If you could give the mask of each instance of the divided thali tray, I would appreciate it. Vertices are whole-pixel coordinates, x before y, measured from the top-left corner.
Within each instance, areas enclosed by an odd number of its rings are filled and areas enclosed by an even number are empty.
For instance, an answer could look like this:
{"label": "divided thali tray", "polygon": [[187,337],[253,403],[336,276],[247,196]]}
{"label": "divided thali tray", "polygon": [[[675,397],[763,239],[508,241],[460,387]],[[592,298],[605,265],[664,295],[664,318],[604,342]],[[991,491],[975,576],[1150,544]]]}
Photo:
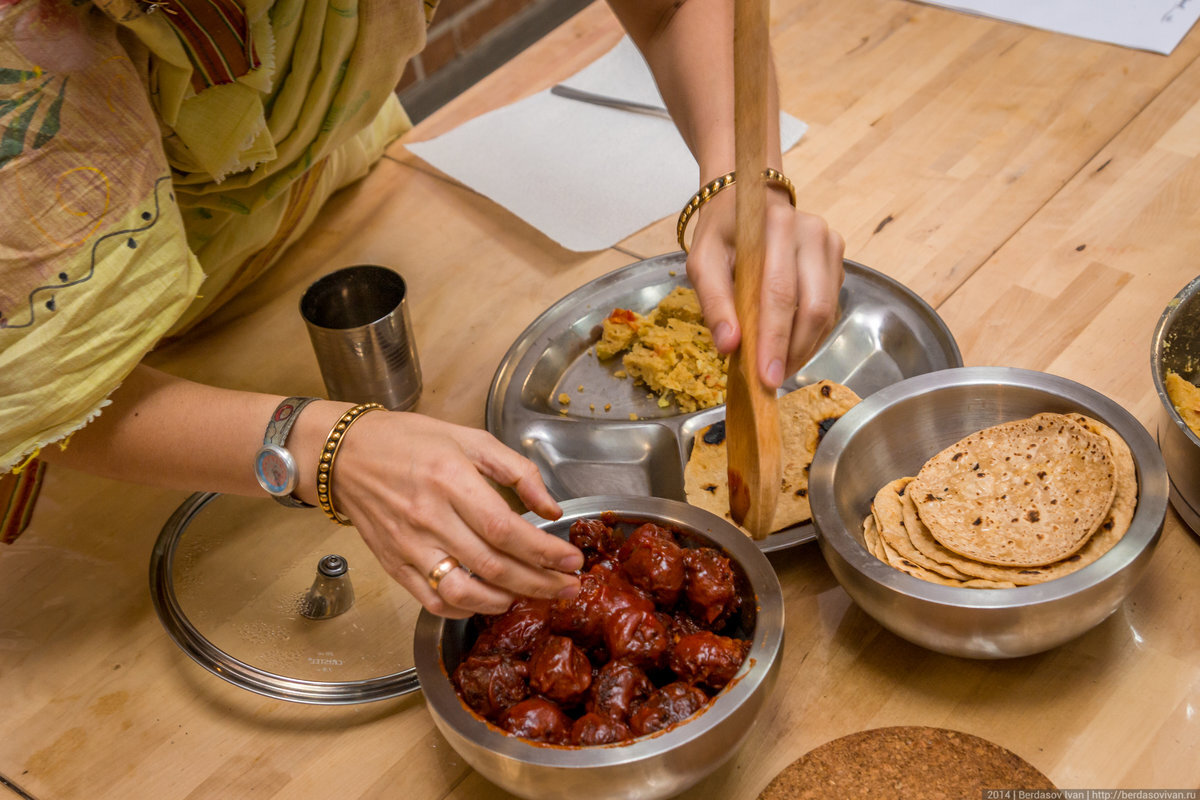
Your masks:
{"label": "divided thali tray", "polygon": [[[647,496],[684,500],[684,470],[695,434],[725,416],[724,405],[683,414],[674,404],[662,409],[646,388],[614,374],[622,368],[620,356],[601,363],[593,351],[603,320],[617,307],[648,314],[676,285],[688,285],[682,251],[637,262],[591,281],[556,302],[529,325],[508,350],[493,379],[487,400],[486,427],[493,435],[537,464],[551,494],[558,500],[601,494]],[[837,324],[821,348],[803,368],[785,381],[781,393],[825,378],[846,385],[862,397],[911,376],[963,365],[959,349],[947,326],[924,300],[895,280],[861,264],[846,259]],[[816,539],[809,521],[777,532],[758,543],[763,551],[771,552]]]}

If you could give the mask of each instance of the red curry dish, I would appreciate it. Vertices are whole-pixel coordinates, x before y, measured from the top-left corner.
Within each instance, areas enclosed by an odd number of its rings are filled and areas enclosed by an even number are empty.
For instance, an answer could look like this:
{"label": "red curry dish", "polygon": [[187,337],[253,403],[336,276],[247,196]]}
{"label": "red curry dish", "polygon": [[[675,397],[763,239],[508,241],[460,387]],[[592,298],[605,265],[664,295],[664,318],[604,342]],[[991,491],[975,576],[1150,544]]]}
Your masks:
{"label": "red curry dish", "polygon": [[688,546],[674,530],[647,522],[626,534],[611,512],[598,518],[576,520],[570,527],[569,539],[585,553],[580,592],[571,600],[520,599],[504,614],[472,620],[479,633],[467,656],[451,674],[460,699],[474,712],[511,734],[539,743],[582,746],[618,743],[664,729],[701,710],[734,678],[750,648],[750,640],[738,637],[742,599],[730,561],[720,550],[705,546]]}

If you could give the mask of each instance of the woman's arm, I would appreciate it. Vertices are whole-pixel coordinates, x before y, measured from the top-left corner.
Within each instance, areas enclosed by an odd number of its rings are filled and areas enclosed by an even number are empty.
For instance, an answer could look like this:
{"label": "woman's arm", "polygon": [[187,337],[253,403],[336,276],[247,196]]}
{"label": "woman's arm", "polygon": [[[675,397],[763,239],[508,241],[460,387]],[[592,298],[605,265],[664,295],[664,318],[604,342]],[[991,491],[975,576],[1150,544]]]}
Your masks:
{"label": "woman's arm", "polygon": [[[665,101],[683,137],[700,166],[700,186],[734,169],[733,0],[609,0],[610,5],[646,58]],[[819,217],[793,209],[783,191],[768,192],[767,249],[761,310],[759,373],[766,385],[778,387],[787,376],[801,367],[833,326],[843,273],[844,240]],[[699,209],[687,263],[688,274],[699,295],[706,320],[722,353],[734,350],[742,335],[734,310],[732,282],[735,184]],[[778,125],[768,125],[768,166],[782,170]],[[778,95],[773,64],[768,94],[771,119],[778,117]]]}
{"label": "woman's arm", "polygon": [[[506,447],[485,431],[458,426],[411,413],[376,412],[364,415],[346,434],[333,475],[334,506],[352,521],[385,569],[431,611],[448,616],[503,612],[517,595],[552,597],[576,591],[578,580],[564,573],[581,567],[583,557],[575,547],[534,527],[512,510],[487,480],[512,487],[527,506],[544,517],[556,518],[560,511],[546,489],[534,464]],[[254,476],[253,462],[270,416],[283,397],[217,388],[177,378],[140,365],[112,395],[112,402],[97,419],[72,436],[65,450],[53,445],[42,450],[47,461],[122,480],[172,488],[267,497]],[[318,399],[300,412],[286,444],[296,459],[300,482],[294,496],[316,505],[317,460],[332,427],[350,404]],[[445,555],[453,555],[477,577],[455,569],[434,592],[425,579],[429,572]]]}
{"label": "woman's arm", "polygon": [[[160,35],[178,45],[161,16],[130,20],[130,40],[94,4],[10,3],[0,13],[0,53],[13,80],[0,83],[0,100],[19,110],[0,119],[0,130],[13,148],[0,172],[0,193],[8,213],[0,217],[0,278],[7,298],[26,298],[0,310],[0,463],[19,464],[38,449],[47,461],[122,480],[191,491],[202,490],[263,497],[252,468],[269,420],[282,397],[205,386],[136,364],[196,301],[204,271],[188,244],[187,213],[177,206],[158,103],[167,99],[147,92],[147,67],[167,69],[181,88],[191,67],[146,55]],[[333,503],[353,523],[386,570],[433,612],[454,616],[501,612],[517,594],[552,597],[579,586],[568,572],[582,565],[582,554],[567,542],[541,531],[514,512],[490,482],[513,487],[527,507],[548,518],[561,514],[532,464],[485,432],[411,414],[379,411],[363,415],[346,433],[333,470]],[[321,400],[301,410],[286,442],[298,463],[300,500],[315,504],[318,459],[329,433],[349,404]],[[454,569],[433,590],[426,577],[449,554],[474,573]],[[420,3],[382,4],[378,11],[417,23]],[[59,186],[33,205],[19,201],[24,187]],[[375,75],[381,96],[391,93],[399,67]],[[172,134],[173,152],[178,156],[188,148]],[[322,518],[321,510],[289,512]],[[378,29],[395,31],[396,18]],[[111,402],[89,421],[106,397]],[[64,449],[56,444],[72,430]]]}

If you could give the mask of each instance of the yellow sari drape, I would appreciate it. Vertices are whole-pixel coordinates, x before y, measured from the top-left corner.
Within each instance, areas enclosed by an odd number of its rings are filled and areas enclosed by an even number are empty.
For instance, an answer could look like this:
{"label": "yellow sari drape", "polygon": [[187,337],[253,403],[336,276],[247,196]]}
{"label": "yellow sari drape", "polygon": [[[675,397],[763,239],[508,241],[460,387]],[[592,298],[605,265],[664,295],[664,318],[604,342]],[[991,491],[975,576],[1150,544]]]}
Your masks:
{"label": "yellow sari drape", "polygon": [[[365,174],[389,142],[411,126],[393,93],[408,58],[420,50],[435,3],[428,0],[169,0],[97,0],[90,5],[60,0],[0,6],[0,197],[7,198],[0,219],[0,475],[29,464],[40,448],[60,443],[102,411],[110,394],[164,335],[181,333],[269,267],[309,225],[330,193]],[[0,494],[0,512],[7,506],[10,530],[28,517],[28,506]]]}

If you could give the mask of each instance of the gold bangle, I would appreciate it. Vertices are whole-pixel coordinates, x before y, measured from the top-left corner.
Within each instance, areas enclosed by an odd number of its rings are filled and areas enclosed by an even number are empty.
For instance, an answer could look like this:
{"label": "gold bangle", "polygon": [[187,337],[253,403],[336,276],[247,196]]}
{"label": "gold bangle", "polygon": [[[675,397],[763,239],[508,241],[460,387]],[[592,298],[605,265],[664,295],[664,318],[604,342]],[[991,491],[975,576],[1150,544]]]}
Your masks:
{"label": "gold bangle", "polygon": [[[677,224],[677,240],[682,250],[687,254],[689,250],[685,242],[685,234],[688,223],[699,209],[721,191],[736,182],[736,172],[732,171],[707,184],[691,197],[680,213]],[[791,205],[796,208],[797,198],[795,186],[784,174],[773,168],[768,167],[762,172],[763,179],[781,185],[788,193]]]}
{"label": "gold bangle", "polygon": [[317,474],[317,493],[319,505],[326,515],[335,523],[346,526],[352,525],[351,521],[336,510],[332,503],[332,472],[335,459],[347,430],[351,424],[367,412],[385,409],[380,403],[367,403],[354,406],[344,413],[330,431],[319,459]]}

